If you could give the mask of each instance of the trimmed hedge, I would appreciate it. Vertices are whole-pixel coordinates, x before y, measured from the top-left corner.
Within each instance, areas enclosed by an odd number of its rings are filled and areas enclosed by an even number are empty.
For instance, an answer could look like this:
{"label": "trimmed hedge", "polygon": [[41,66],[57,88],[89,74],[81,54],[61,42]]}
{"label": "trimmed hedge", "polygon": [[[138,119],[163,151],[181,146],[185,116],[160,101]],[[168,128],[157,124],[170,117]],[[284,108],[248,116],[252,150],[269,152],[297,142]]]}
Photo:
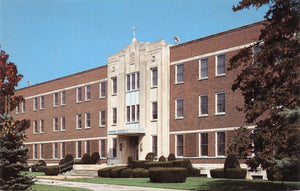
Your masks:
{"label": "trimmed hedge", "polygon": [[193,174],[193,167],[190,160],[188,159],[184,159],[182,160],[174,160],[173,163],[173,167],[180,167],[187,168],[188,172],[188,176],[192,176]]}
{"label": "trimmed hedge", "polygon": [[145,164],[147,162],[144,160],[136,160],[138,161],[133,161],[133,168],[145,168]]}
{"label": "trimmed hedge", "polygon": [[240,168],[240,164],[238,160],[237,159],[234,154],[229,154],[226,159],[224,165],[224,169],[227,169]]}
{"label": "trimmed hedge", "polygon": [[98,172],[98,176],[101,177],[111,177],[111,170],[116,167],[107,167],[105,168],[99,169]]}
{"label": "trimmed hedge", "polygon": [[186,178],[187,178],[188,172],[186,168],[181,168],[171,167],[169,168],[150,168],[149,171],[149,176],[151,181],[154,182],[175,183],[180,182],[185,182]]}
{"label": "trimmed hedge", "polygon": [[43,160],[39,160],[39,162],[33,165],[32,164],[31,171],[34,172],[44,172],[44,168],[46,167],[46,162]]}
{"label": "trimmed hedge", "polygon": [[45,176],[46,175],[51,176],[55,176],[59,174],[59,166],[57,165],[53,166],[46,166],[44,169]]}
{"label": "trimmed hedge", "polygon": [[149,178],[149,169],[144,169],[141,173],[141,177],[147,178],[148,176]]}
{"label": "trimmed hedge", "polygon": [[145,169],[148,169],[154,167],[173,167],[173,163],[171,162],[146,162],[145,165]]}
{"label": "trimmed hedge", "polygon": [[134,168],[134,161],[132,156],[128,156],[127,160],[127,164],[129,168]]}
{"label": "trimmed hedge", "polygon": [[172,161],[176,160],[175,155],[172,153],[170,153],[168,157],[168,161]]}
{"label": "trimmed hedge", "polygon": [[193,175],[191,176],[196,177],[200,177],[200,169],[194,168],[193,169]]}
{"label": "trimmed hedge", "polygon": [[100,159],[100,157],[99,152],[93,152],[91,156],[92,160],[92,164],[97,164]]}
{"label": "trimmed hedge", "polygon": [[121,166],[120,167],[116,167],[110,170],[112,171],[110,173],[112,178],[120,178],[120,175],[123,170],[127,168],[128,167]]}
{"label": "trimmed hedge", "polygon": [[[68,154],[64,157],[65,158],[60,160],[59,164],[61,167],[61,169],[68,166],[72,164],[74,164],[74,158],[72,154]],[[70,167],[62,171],[63,172],[69,171],[73,169],[73,166],[70,166]],[[61,166],[64,164],[68,162],[71,162],[69,161],[73,161],[73,163],[71,163],[65,166]]]}
{"label": "trimmed hedge", "polygon": [[166,159],[163,155],[159,157],[159,161],[162,162],[166,162]]}
{"label": "trimmed hedge", "polygon": [[227,178],[236,179],[245,179],[246,177],[247,171],[246,169],[236,168],[231,168],[224,170],[226,179]]}
{"label": "trimmed hedge", "polygon": [[132,169],[132,176],[135,178],[141,178],[142,176],[142,170],[143,172],[144,168],[134,168],[136,169]]}
{"label": "trimmed hedge", "polygon": [[146,161],[153,161],[155,156],[156,155],[152,152],[151,152],[147,153],[147,154],[145,158]]}
{"label": "trimmed hedge", "polygon": [[126,168],[122,170],[120,174],[120,177],[123,178],[128,178],[132,176],[132,169],[130,168]]}
{"label": "trimmed hedge", "polygon": [[81,160],[83,163],[84,164],[93,164],[92,157],[87,153],[86,153],[82,156]]}
{"label": "trimmed hedge", "polygon": [[217,168],[219,169],[214,169],[210,170],[211,177],[214,178],[225,178],[225,176],[224,169],[222,168]]}

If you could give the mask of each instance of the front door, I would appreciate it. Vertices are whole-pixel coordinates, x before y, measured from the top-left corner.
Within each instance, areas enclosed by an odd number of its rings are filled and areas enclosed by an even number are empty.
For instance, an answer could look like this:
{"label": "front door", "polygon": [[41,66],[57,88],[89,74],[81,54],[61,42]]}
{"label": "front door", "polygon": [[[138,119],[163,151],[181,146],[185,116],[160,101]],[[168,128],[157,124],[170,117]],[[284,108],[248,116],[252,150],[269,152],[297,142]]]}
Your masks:
{"label": "front door", "polygon": [[130,139],[130,143],[132,154],[132,156],[134,160],[138,160],[138,151],[139,141],[139,137],[137,136],[132,137],[128,138]]}

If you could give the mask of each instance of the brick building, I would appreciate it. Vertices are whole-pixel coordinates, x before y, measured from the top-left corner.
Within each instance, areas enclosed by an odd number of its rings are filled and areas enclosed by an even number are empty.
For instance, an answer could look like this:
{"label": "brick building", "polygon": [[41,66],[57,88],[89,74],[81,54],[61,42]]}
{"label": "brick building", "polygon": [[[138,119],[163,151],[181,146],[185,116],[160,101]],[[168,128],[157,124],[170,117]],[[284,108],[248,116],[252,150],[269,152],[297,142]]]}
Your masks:
{"label": "brick building", "polygon": [[26,101],[17,107],[17,118],[24,118],[31,119],[31,128],[27,131],[28,139],[25,144],[29,149],[29,163],[41,159],[55,163],[66,154],[71,153],[75,158],[79,158],[85,153],[99,152],[102,159],[106,160],[110,164],[121,164],[126,162],[129,155],[137,159],[144,159],[148,152],[154,152],[158,157],[162,155],[167,156],[172,152],[179,158],[189,158],[196,166],[209,168],[218,166],[224,162],[227,147],[234,129],[244,124],[244,115],[236,110],[236,106],[243,104],[243,99],[240,93],[231,91],[231,85],[236,76],[238,71],[227,71],[230,58],[241,49],[248,46],[257,41],[262,27],[262,21],[187,42],[172,46],[161,40],[153,43],[139,42],[134,37],[131,43],[117,53],[108,57],[108,61],[106,65],[57,79],[23,88],[16,91],[16,95],[23,95]]}

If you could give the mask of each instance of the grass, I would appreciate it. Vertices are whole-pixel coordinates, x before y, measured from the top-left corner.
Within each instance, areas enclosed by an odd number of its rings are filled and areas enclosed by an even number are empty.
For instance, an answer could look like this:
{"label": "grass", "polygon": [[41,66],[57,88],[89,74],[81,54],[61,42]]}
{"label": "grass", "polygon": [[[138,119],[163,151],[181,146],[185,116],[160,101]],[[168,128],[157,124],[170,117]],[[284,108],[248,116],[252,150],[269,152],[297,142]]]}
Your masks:
{"label": "grass", "polygon": [[188,177],[185,183],[154,183],[150,182],[149,178],[101,178],[79,179],[70,179],[70,181],[85,182],[103,184],[112,184],[119,185],[136,186],[147,187],[164,188],[174,189],[197,190],[281,190],[300,189],[300,182],[284,182],[283,186],[280,182],[275,181],[253,180],[247,180],[225,179],[199,178],[200,177]]}
{"label": "grass", "polygon": [[44,172],[35,172],[25,171],[21,171],[21,174],[27,174],[28,177],[29,175],[32,176],[45,176]]}
{"label": "grass", "polygon": [[32,191],[92,191],[89,189],[78,188],[68,187],[57,186],[47,185],[42,185],[38,184],[37,186],[37,184],[32,186]]}

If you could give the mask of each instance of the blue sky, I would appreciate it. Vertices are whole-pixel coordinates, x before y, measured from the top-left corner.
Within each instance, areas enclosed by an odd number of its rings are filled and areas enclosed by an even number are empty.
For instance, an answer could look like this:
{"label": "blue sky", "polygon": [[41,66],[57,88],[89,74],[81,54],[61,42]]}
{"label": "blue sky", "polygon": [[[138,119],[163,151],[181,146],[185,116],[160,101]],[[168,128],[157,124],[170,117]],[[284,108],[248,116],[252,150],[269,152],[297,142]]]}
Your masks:
{"label": "blue sky", "polygon": [[27,87],[27,80],[35,84],[107,64],[107,56],[114,54],[131,42],[133,34],[132,29],[136,25],[136,37],[138,41],[149,42],[164,40],[170,44],[174,44],[173,37],[178,35],[181,43],[262,20],[268,7],[258,9],[252,8],[233,13],[232,6],[237,4],[239,0],[0,0],[0,48],[10,55],[9,61],[16,64],[19,71],[24,77],[19,84],[18,88]]}

